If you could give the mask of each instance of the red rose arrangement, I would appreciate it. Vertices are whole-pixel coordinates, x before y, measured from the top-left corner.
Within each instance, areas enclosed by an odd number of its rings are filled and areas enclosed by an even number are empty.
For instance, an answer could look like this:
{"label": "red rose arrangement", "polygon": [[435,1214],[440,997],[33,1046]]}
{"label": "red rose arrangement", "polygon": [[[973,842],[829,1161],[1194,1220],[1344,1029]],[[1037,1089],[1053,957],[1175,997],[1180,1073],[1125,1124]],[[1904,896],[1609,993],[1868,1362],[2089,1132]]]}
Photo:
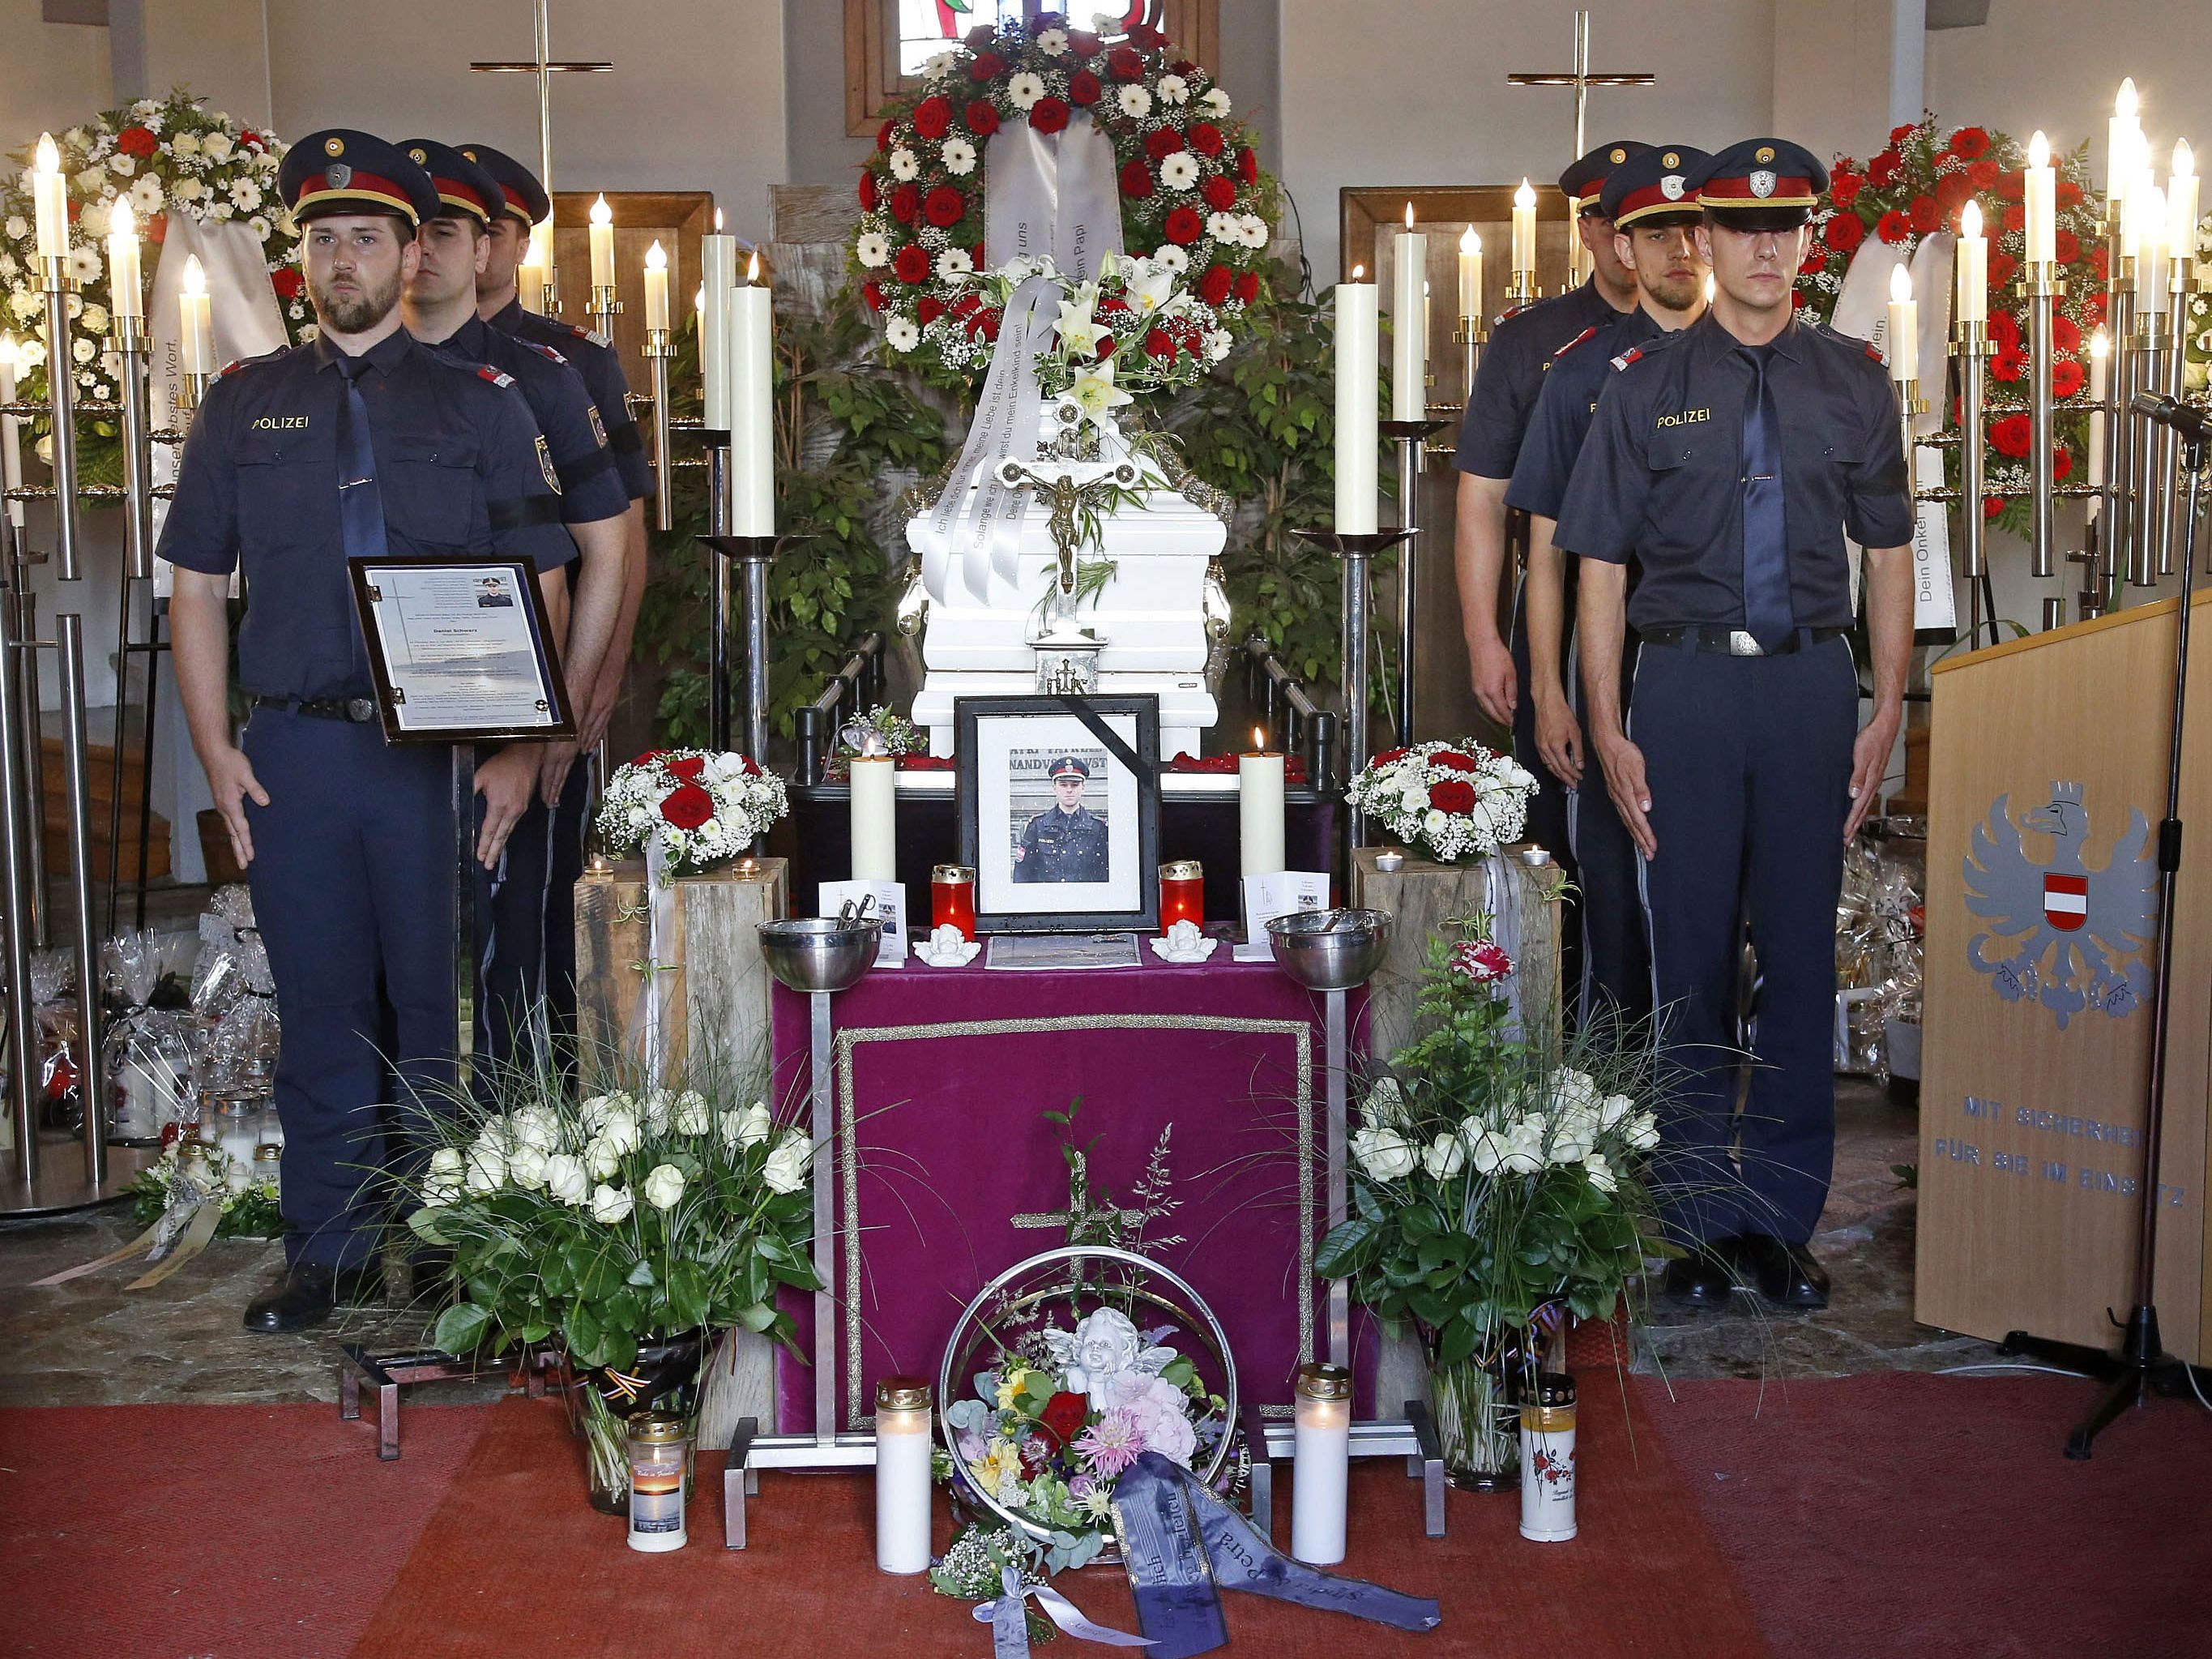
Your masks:
{"label": "red rose arrangement", "polygon": [[602,846],[617,854],[644,849],[666,876],[710,869],[742,855],[788,808],[784,781],[741,754],[692,750],[649,750],[614,771],[594,823]]}

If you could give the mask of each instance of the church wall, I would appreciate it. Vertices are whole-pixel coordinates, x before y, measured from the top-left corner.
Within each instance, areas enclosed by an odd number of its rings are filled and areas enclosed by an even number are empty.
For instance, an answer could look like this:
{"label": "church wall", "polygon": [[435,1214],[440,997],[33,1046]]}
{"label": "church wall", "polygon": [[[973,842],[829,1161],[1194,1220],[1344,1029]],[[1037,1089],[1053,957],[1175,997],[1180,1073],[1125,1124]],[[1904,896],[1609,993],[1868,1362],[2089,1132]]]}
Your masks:
{"label": "church wall", "polygon": [[[1571,95],[1567,90],[1509,88],[1508,71],[1563,70],[1571,60],[1571,8],[1490,0],[1399,0],[1389,7],[1354,10],[1321,0],[1280,0],[1282,175],[1297,198],[1316,282],[1328,283],[1337,274],[1337,191],[1350,185],[1510,182],[1522,176],[1553,180],[1571,157]],[[1658,7],[1637,0],[1592,0],[1593,70],[1653,71],[1659,78],[1654,88],[1593,89],[1589,101],[1590,142],[1620,132],[1678,138],[1708,148],[1767,131],[1774,107],[1774,0],[1674,0]]]}
{"label": "church wall", "polygon": [[108,31],[104,27],[44,22],[40,0],[0,0],[0,126],[8,149],[34,143],[42,130],[65,128],[109,103]]}
{"label": "church wall", "polygon": [[[732,232],[751,238],[768,232],[768,186],[787,178],[784,87],[784,15],[781,0],[652,0],[648,5],[556,8],[553,19],[556,57],[614,63],[612,74],[557,76],[553,88],[553,158],[560,189],[712,189]],[[344,0],[269,0],[269,46],[277,130],[289,136],[328,125],[354,125],[395,137],[416,134],[484,141],[534,163],[538,152],[535,84],[528,76],[485,76],[469,70],[471,60],[525,58],[532,49],[528,7],[453,6],[449,0],[383,0],[370,12]],[[401,53],[404,73],[378,57]]]}
{"label": "church wall", "polygon": [[131,89],[143,95],[161,96],[183,85],[248,125],[269,125],[273,119],[268,25],[278,0],[148,0],[140,10],[144,69],[143,87]]}

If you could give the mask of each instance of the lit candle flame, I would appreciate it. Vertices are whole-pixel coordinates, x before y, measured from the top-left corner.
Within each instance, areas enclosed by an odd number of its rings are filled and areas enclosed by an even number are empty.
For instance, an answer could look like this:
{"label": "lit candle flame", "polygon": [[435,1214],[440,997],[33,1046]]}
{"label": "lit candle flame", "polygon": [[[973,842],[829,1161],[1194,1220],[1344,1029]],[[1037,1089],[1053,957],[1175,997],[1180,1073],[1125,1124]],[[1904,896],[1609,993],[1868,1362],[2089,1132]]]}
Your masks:
{"label": "lit candle flame", "polygon": [[2138,94],[2131,76],[2124,78],[2117,95],[2114,107],[2116,114],[2124,118],[2132,118],[2138,113]]}
{"label": "lit candle flame", "polygon": [[1364,276],[1364,264],[1355,264],[1352,270],[1350,281],[1356,283],[1361,280]]}
{"label": "lit candle flame", "polygon": [[591,223],[599,226],[610,226],[611,222],[611,210],[605,197],[602,193],[595,201],[590,210],[589,216]]}
{"label": "lit candle flame", "polygon": [[667,256],[659,242],[656,240],[649,247],[645,256],[645,267],[647,270],[665,271],[668,263]]}
{"label": "lit candle flame", "polygon": [[1525,176],[1516,191],[1513,198],[1516,206],[1524,209],[1533,207],[1536,201],[1535,192],[1528,179]]}
{"label": "lit candle flame", "polygon": [[2090,349],[2093,358],[2101,360],[2108,358],[2111,349],[2110,340],[2105,325],[2100,325],[2094,330],[2090,343]]}
{"label": "lit candle flame", "polygon": [[2027,165],[2039,168],[2048,167],[2050,160],[2050,146],[2045,133],[2040,130],[2036,130],[2027,148]]}
{"label": "lit candle flame", "polygon": [[1910,274],[1905,266],[1901,264],[1892,267],[1889,286],[1891,301],[1899,303],[1910,301],[1912,298],[1912,288]]}
{"label": "lit candle flame", "polygon": [[1471,225],[1463,233],[1459,242],[1460,252],[1470,254],[1481,252],[1481,240]]}
{"label": "lit candle flame", "polygon": [[1414,216],[1413,204],[1408,200],[1406,204],[1404,213],[1404,220],[1407,229],[1410,231],[1414,222]]}
{"label": "lit candle flame", "polygon": [[59,153],[50,134],[43,134],[36,148],[34,164],[35,170],[42,173],[52,174],[59,172]]}
{"label": "lit candle flame", "polygon": [[1960,234],[1963,238],[1975,238],[1982,235],[1982,216],[1978,201],[1971,199],[1964,206],[1960,221]]}
{"label": "lit candle flame", "polygon": [[1253,747],[1255,751],[1263,751],[1266,748],[1265,732],[1262,727],[1256,726],[1253,729]]}
{"label": "lit candle flame", "polygon": [[182,291],[187,295],[198,296],[207,294],[205,273],[196,254],[187,258],[182,275]]}
{"label": "lit candle flame", "polygon": [[717,234],[723,233],[724,222],[724,216],[722,209],[716,208],[714,216],[714,230]]}
{"label": "lit candle flame", "polygon": [[695,310],[703,313],[704,308],[704,289],[703,283],[695,290]]}
{"label": "lit candle flame", "polygon": [[761,273],[761,263],[758,251],[756,247],[750,256],[747,271],[747,281],[749,284],[757,283]]}
{"label": "lit candle flame", "polygon": [[128,198],[120,198],[116,202],[110,220],[110,238],[129,239],[136,235],[135,218]]}

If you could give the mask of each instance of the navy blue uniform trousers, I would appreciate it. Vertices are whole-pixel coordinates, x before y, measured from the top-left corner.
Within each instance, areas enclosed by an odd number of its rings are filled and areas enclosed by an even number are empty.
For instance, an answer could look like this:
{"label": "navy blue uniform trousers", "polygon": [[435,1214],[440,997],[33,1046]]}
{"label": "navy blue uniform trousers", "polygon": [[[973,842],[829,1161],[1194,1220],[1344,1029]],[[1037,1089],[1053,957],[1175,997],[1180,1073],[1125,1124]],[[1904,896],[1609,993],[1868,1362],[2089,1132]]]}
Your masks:
{"label": "navy blue uniform trousers", "polygon": [[[1646,1021],[1651,1014],[1650,963],[1639,878],[1642,858],[1612,802],[1601,766],[1585,742],[1583,782],[1568,796],[1569,835],[1580,890],[1582,964],[1578,1010],[1583,1021],[1609,1018],[1627,1025]],[[1631,707],[1638,643],[1632,635],[1624,643],[1621,708]],[[1579,665],[1571,667],[1570,696],[1587,738],[1588,728]]]}
{"label": "navy blue uniform trousers", "polygon": [[[1715,1241],[1752,1231],[1799,1243],[1810,1238],[1825,1202],[1832,1164],[1834,1110],[1832,1046],[1835,990],[1834,938],[1858,692],[1850,644],[1840,637],[1774,657],[1731,657],[1644,642],[1638,660],[1628,733],[1644,756],[1658,855],[1643,866],[1656,997],[1678,1085],[1654,1173],[1671,1233],[1681,1243]],[[1741,922],[1747,916],[1763,981],[1748,1092],[1739,1120],[1733,1118],[1742,1056],[1733,1046]]]}
{"label": "navy blue uniform trousers", "polygon": [[255,853],[248,872],[257,923],[274,973],[282,1033],[274,1092],[286,1142],[281,1183],[288,1260],[349,1268],[372,1256],[390,1196],[375,1173],[398,1164],[404,1124],[453,1079],[452,903],[453,856],[450,750],[442,745],[388,745],[380,727],[262,708],[254,712],[240,742],[270,805],[245,804]]}
{"label": "navy blue uniform trousers", "polygon": [[546,1032],[564,1039],[574,1033],[575,1016],[574,888],[582,872],[584,819],[589,791],[588,763],[581,756],[569,771],[557,806],[549,810],[537,795],[513,830],[496,872],[478,874],[478,963],[483,988],[478,1029],[480,1049],[495,1060],[534,1063],[544,1055]]}

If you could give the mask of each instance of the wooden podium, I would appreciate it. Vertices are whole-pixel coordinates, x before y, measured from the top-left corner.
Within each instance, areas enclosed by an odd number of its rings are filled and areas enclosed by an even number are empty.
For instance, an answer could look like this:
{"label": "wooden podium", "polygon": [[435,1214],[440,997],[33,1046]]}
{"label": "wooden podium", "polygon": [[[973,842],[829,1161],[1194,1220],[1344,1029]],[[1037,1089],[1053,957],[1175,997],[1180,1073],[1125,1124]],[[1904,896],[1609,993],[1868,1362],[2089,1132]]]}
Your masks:
{"label": "wooden podium", "polygon": [[[2110,1349],[2132,1301],[2151,1025],[2157,827],[2165,812],[2178,601],[2166,600],[1942,661],[1934,669],[1916,1315],[1922,1322],[1995,1340],[2014,1331]],[[2207,1102],[2212,1070],[2212,673],[2191,672],[2180,812],[2188,830],[2179,877],[2155,1297],[2167,1352],[2201,1364],[2212,1328],[2212,1279],[2207,1279]],[[2192,670],[2212,659],[2212,603],[2192,605]]]}

